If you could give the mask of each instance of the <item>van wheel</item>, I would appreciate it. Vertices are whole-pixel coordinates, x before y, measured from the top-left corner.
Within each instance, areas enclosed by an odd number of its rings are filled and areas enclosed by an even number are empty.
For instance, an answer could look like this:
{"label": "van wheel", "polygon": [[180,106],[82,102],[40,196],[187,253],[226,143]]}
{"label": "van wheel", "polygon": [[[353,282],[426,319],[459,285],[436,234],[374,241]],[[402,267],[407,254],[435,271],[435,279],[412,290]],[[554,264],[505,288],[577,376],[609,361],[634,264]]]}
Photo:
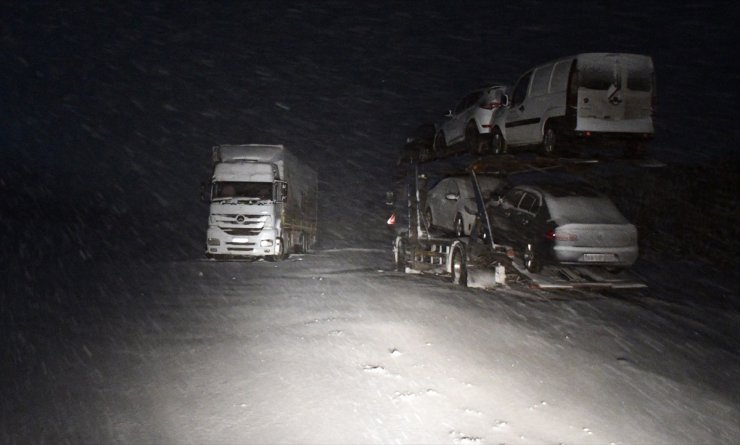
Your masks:
{"label": "van wheel", "polygon": [[471,121],[466,128],[465,135],[465,140],[468,148],[468,152],[472,155],[476,155],[481,154],[481,147],[480,136],[477,128],[474,122]]}
{"label": "van wheel", "polygon": [[540,256],[533,244],[527,244],[524,253],[523,258],[524,264],[526,268],[529,272],[536,273],[540,272],[542,269],[542,265],[541,261]]}
{"label": "van wheel", "polygon": [[467,275],[466,260],[463,252],[463,248],[458,245],[453,248],[450,267],[451,273],[451,279],[452,283],[463,286],[467,286]]}
{"label": "van wheel", "polygon": [[505,154],[507,151],[506,143],[499,129],[495,129],[492,139],[492,150],[493,154],[499,155],[501,154]]}
{"label": "van wheel", "polygon": [[464,236],[464,225],[462,217],[459,213],[457,215],[454,221],[454,226],[453,224],[455,235],[456,237],[460,237]]}
{"label": "van wheel", "polygon": [[558,137],[556,131],[551,127],[547,127],[543,139],[543,153],[547,156],[552,156],[557,154],[559,150],[559,142]]}

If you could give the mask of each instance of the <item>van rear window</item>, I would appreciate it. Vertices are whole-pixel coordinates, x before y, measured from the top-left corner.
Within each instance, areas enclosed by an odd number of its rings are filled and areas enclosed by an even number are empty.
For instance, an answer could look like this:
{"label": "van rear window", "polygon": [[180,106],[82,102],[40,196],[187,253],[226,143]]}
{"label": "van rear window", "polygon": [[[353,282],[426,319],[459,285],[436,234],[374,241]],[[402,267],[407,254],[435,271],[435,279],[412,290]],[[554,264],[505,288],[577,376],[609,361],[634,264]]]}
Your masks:
{"label": "van rear window", "polygon": [[579,74],[579,83],[581,87],[596,90],[607,90],[612,84],[619,86],[619,80],[612,65],[601,65],[596,64],[592,65],[581,66]]}
{"label": "van rear window", "polygon": [[652,87],[652,72],[647,70],[631,70],[628,72],[627,89],[635,91],[651,91]]}

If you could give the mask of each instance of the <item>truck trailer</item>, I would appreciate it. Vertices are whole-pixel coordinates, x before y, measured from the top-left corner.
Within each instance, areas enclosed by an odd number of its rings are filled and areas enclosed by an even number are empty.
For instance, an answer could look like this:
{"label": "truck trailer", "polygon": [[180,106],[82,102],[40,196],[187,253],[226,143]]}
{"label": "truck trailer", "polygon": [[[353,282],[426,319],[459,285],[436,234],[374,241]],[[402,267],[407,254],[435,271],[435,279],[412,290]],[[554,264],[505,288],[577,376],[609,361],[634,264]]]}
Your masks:
{"label": "truck trailer", "polygon": [[206,245],[206,256],[215,259],[253,259],[262,257],[275,261],[283,259],[287,254],[307,252],[315,245],[317,238],[318,177],[315,171],[299,160],[282,145],[243,144],[239,145],[220,145],[212,147],[212,173],[208,184],[203,191],[203,199],[210,203]]}

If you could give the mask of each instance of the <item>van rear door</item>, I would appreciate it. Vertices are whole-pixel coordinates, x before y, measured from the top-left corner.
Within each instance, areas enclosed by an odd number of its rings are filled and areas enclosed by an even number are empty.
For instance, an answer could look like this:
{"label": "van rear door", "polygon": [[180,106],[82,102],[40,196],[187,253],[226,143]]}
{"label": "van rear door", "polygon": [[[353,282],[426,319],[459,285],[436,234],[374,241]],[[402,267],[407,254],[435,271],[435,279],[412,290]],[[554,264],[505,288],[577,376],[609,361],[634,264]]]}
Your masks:
{"label": "van rear door", "polygon": [[575,130],[612,133],[653,133],[652,112],[652,99],[654,91],[654,72],[651,57],[632,54],[615,54],[593,53],[579,56],[577,64],[578,76],[577,120]]}

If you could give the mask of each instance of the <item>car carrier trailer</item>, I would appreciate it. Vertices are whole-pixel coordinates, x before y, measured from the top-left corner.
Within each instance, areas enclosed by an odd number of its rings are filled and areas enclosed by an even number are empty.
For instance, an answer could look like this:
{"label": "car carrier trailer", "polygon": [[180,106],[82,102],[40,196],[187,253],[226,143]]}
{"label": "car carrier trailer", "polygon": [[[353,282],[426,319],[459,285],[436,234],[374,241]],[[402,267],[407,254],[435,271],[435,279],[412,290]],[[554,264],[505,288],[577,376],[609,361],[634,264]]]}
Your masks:
{"label": "car carrier trailer", "polygon": [[453,173],[442,164],[413,162],[409,164],[398,198],[395,193],[389,194],[389,202],[397,206],[392,218],[394,223],[402,221],[393,243],[393,251],[396,270],[402,272],[440,275],[447,276],[453,283],[464,286],[487,288],[516,285],[544,289],[566,289],[587,288],[630,289],[647,287],[626,271],[615,274],[583,266],[545,265],[539,273],[528,272],[522,260],[510,246],[498,243],[485,207],[485,200],[478,179],[481,174],[498,175],[504,177],[511,174],[534,170],[546,170],[564,168],[575,170],[587,168],[597,161],[585,160],[574,161],[546,158],[521,159],[514,156],[496,156],[486,159],[480,159],[467,166],[466,171],[470,176],[475,196],[477,216],[470,236],[456,237],[430,227],[423,213],[426,201],[427,184],[431,175],[436,174],[443,176]]}

